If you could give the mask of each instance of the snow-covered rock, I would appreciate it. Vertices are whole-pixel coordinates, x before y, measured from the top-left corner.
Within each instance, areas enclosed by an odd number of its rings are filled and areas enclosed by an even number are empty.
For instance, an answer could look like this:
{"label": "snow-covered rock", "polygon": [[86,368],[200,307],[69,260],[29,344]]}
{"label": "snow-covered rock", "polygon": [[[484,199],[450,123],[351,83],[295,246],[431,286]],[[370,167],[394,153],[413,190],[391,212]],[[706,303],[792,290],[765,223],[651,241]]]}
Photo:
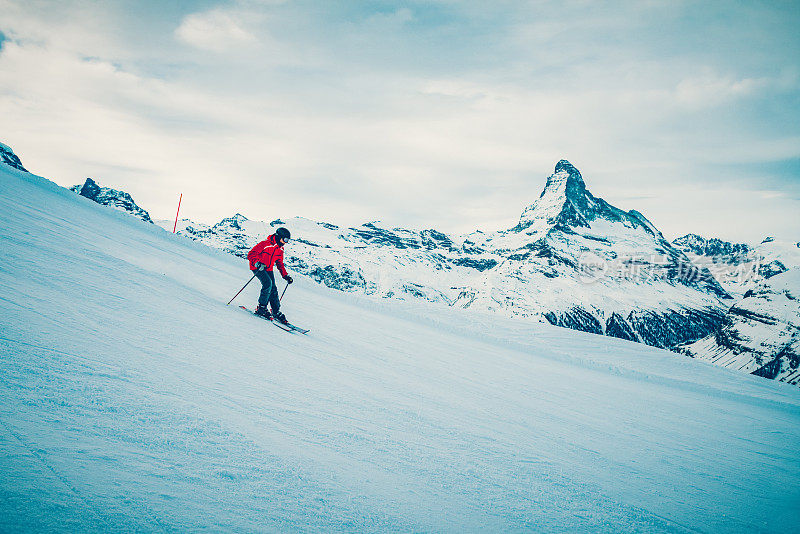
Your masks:
{"label": "snow-covered rock", "polygon": [[115,209],[129,213],[142,220],[153,224],[153,222],[148,212],[137,205],[128,193],[107,187],[101,187],[91,178],[87,178],[83,185],[75,185],[69,189],[102,205],[110,206]]}
{"label": "snow-covered rock", "polygon": [[21,171],[28,172],[23,166],[20,159],[13,151],[10,147],[0,142],[0,162],[11,167]]}
{"label": "snow-covered rock", "polygon": [[675,246],[685,252],[695,265],[707,268],[727,291],[736,298],[740,298],[760,282],[800,264],[800,243],[767,237],[760,244],[753,246],[741,243],[731,243],[715,238],[707,239],[695,234],[688,234],[673,241]]}
{"label": "snow-covered rock", "polygon": [[686,254],[694,264],[708,269],[729,294],[740,298],[748,288],[762,278],[758,273],[759,264],[754,248],[745,243],[733,243],[715,238],[706,238],[696,234],[688,234],[673,240],[672,244]]}
{"label": "snow-covered rock", "polygon": [[753,249],[748,245],[743,243],[732,243],[715,238],[705,238],[696,234],[691,233],[673,240],[673,244],[685,252],[691,252],[699,256],[704,256],[714,258],[719,262],[724,262],[732,264],[738,264],[750,259],[751,253]]}
{"label": "snow-covered rock", "polygon": [[[451,237],[434,229],[416,230],[386,227],[376,220],[351,229],[298,217],[267,222],[249,220],[239,215],[210,227],[185,221],[181,225],[181,234],[244,257],[251,246],[284,224],[296,237],[287,248],[287,266],[330,287],[399,299],[421,299],[451,306],[491,310],[510,316],[534,317],[560,326],[642,342],[659,347],[670,347],[702,338],[717,327],[726,310],[729,296],[707,269],[697,269],[683,251],[669,243],[650,221],[637,211],[622,211],[588,192],[581,173],[566,160],[560,160],[538,198],[522,214],[517,225],[510,229]],[[162,226],[171,230],[173,221],[159,221]]]}
{"label": "snow-covered rock", "polygon": [[789,241],[772,237],[766,237],[755,249],[757,255],[758,265],[758,273],[764,280],[786,271],[794,267],[800,266],[800,242],[794,241]]}
{"label": "snow-covered rock", "polygon": [[742,299],[729,309],[720,328],[714,334],[682,348],[686,353],[694,357],[722,366],[794,384],[800,383],[800,298],[800,267],[794,267],[758,283],[754,288],[747,291]]}

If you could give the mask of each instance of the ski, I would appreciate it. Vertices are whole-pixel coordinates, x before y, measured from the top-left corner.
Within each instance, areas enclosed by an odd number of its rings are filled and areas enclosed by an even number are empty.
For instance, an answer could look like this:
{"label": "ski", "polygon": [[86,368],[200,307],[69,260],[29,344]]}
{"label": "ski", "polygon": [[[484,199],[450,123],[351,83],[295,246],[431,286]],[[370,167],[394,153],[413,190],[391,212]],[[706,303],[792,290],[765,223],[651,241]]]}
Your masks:
{"label": "ski", "polygon": [[241,305],[238,307],[257,318],[268,321],[283,330],[289,332],[293,331],[288,326],[278,322],[271,318],[268,319],[261,316],[256,315],[253,311],[244,306]]}
{"label": "ski", "polygon": [[282,327],[288,327],[293,331],[303,334],[306,334],[311,331],[308,329],[304,329],[290,323],[286,324],[281,323],[277,321],[273,321],[276,325],[280,325]]}
{"label": "ski", "polygon": [[254,316],[270,322],[279,328],[285,331],[290,332],[297,332],[303,334],[307,334],[310,330],[301,328],[291,324],[285,324],[275,320],[271,318],[269,319],[256,315],[253,311],[242,305],[238,307],[245,311]]}

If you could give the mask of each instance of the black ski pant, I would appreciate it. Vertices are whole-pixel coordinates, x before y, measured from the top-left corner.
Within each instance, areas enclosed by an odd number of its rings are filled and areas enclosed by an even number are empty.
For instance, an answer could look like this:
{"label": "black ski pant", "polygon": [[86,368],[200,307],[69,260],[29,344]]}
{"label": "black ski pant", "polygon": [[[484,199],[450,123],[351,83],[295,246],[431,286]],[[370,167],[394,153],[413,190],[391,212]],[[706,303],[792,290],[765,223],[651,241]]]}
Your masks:
{"label": "black ski pant", "polygon": [[259,306],[266,307],[269,302],[273,314],[277,313],[280,308],[279,298],[277,288],[273,271],[269,270],[254,270],[253,272],[260,281],[262,285],[262,287],[258,301]]}

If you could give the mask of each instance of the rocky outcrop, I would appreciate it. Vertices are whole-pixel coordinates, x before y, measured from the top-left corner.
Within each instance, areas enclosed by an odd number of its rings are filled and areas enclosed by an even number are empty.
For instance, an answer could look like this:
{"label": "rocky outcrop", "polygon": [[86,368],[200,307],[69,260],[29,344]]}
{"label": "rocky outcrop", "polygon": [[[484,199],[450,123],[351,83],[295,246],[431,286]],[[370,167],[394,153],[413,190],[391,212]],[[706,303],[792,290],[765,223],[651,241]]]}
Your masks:
{"label": "rocky outcrop", "polygon": [[130,214],[148,223],[153,223],[153,222],[148,212],[137,205],[128,193],[99,185],[91,178],[87,178],[84,184],[71,187],[71,190],[99,204],[109,206],[113,208]]}
{"label": "rocky outcrop", "polygon": [[23,166],[20,159],[13,151],[10,147],[4,144],[0,143],[0,162],[11,167],[24,172],[28,172]]}
{"label": "rocky outcrop", "polygon": [[644,310],[634,310],[625,315],[616,312],[611,314],[606,318],[604,313],[596,311],[591,312],[575,305],[567,311],[558,313],[550,312],[545,313],[545,317],[551,324],[587,332],[606,335],[668,349],[701,338],[721,324],[724,314],[720,308],[674,310],[676,309],[666,309],[662,311]]}
{"label": "rocky outcrop", "polygon": [[705,238],[696,234],[688,234],[673,240],[672,244],[677,248],[686,252],[690,252],[698,256],[705,256],[711,258],[714,262],[719,263],[723,262],[730,264],[737,265],[752,259],[753,248],[746,244],[742,243],[733,243],[721,240],[717,238]]}

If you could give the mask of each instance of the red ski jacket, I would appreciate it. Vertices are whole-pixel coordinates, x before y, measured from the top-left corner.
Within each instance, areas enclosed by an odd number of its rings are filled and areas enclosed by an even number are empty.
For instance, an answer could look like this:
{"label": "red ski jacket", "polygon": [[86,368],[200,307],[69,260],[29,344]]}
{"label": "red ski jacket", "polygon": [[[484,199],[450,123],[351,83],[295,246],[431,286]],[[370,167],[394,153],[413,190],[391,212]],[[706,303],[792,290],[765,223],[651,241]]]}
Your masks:
{"label": "red ski jacket", "polygon": [[284,278],[289,275],[285,268],[283,260],[284,253],[282,247],[276,243],[276,236],[273,234],[263,241],[254,246],[249,252],[247,256],[251,270],[255,270],[257,261],[264,264],[266,270],[272,270],[275,264]]}

